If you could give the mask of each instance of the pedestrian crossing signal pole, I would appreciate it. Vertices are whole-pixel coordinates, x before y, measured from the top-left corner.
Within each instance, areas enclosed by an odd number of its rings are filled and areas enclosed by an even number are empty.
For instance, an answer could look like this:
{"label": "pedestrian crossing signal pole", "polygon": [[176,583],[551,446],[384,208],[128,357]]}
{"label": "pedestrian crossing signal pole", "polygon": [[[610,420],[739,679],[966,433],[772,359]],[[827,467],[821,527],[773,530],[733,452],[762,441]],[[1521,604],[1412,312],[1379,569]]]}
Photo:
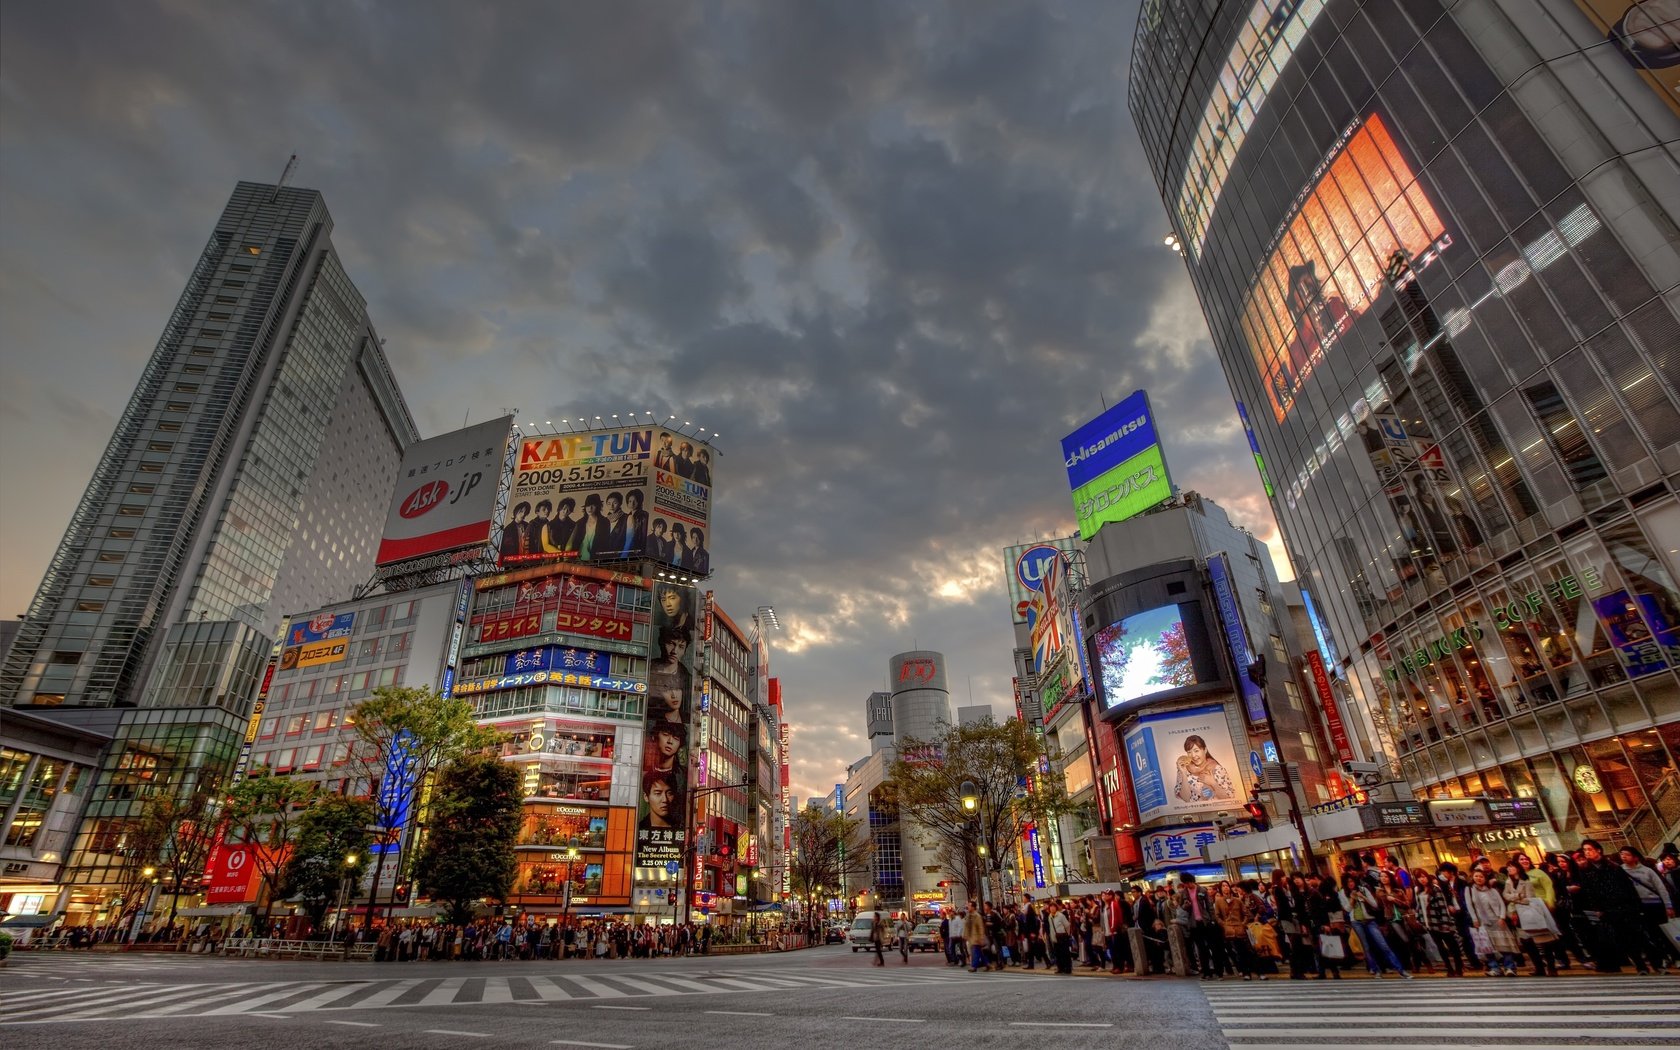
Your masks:
{"label": "pedestrian crossing signal pole", "polygon": [[1278,751],[1278,760],[1284,771],[1284,792],[1288,805],[1290,819],[1298,834],[1301,844],[1303,866],[1308,873],[1315,872],[1317,867],[1306,824],[1305,813],[1300,805],[1295,791],[1293,778],[1289,774],[1289,763],[1285,762],[1277,734],[1276,724],[1272,714],[1267,682],[1267,662],[1265,653],[1261,652],[1246,670],[1247,676],[1258,688],[1267,727],[1273,745]]}

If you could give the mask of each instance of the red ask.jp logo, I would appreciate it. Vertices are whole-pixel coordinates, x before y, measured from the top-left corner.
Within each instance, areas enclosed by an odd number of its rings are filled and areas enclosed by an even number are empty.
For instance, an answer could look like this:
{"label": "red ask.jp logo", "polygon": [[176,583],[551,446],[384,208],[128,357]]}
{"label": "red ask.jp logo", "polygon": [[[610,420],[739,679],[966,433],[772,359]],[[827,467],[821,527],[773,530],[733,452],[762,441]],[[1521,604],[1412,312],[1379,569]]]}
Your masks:
{"label": "red ask.jp logo", "polygon": [[443,503],[449,491],[449,484],[441,479],[423,485],[404,499],[399,507],[398,514],[405,519],[411,519],[421,516]]}

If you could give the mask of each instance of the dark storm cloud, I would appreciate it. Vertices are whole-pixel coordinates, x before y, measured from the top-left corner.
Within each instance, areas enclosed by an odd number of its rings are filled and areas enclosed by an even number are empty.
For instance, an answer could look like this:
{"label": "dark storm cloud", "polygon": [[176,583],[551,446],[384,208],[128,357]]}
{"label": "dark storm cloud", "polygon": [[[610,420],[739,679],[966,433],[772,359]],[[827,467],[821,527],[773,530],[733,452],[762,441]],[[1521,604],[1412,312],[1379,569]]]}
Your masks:
{"label": "dark storm cloud", "polygon": [[[954,699],[1008,710],[1010,645],[998,548],[1072,526],[1057,439],[1110,402],[1146,386],[1167,428],[1174,472],[1264,530],[1255,475],[1179,261],[1159,245],[1165,221],[1125,110],[1123,77],[1137,5],[848,2],[791,4],[111,3],[4,5],[0,17],[0,311],[8,386],[43,409],[0,418],[7,444],[62,464],[33,506],[1,505],[9,553],[3,597],[20,610],[233,180],[274,178],[291,151],[303,157],[296,182],[325,192],[347,267],[368,301],[417,417],[431,433],[516,406],[527,422],[646,409],[722,432],[713,548],[718,598],[737,613],[771,601],[790,630],[773,642],[796,726],[796,796],[824,791],[863,753],[861,698],[883,682],[888,655],[918,644],[948,653]],[[6,491],[24,482],[25,469],[6,465]]]}

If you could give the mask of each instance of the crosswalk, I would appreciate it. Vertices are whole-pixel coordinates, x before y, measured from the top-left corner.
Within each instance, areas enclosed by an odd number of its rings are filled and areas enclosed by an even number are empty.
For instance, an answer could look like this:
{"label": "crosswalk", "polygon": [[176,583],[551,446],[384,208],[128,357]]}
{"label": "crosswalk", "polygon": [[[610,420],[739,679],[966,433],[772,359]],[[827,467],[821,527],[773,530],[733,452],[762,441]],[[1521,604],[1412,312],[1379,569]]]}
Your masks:
{"label": "crosswalk", "polygon": [[966,976],[942,971],[797,973],[740,970],[728,971],[543,973],[512,976],[454,976],[431,978],[166,983],[153,982],[38,986],[0,992],[0,1027],[95,1021],[275,1014],[507,1003],[533,1005],[576,1002],[605,1002],[673,996],[763,992],[783,994],[832,989],[871,989],[952,982]]}
{"label": "crosswalk", "polygon": [[1680,978],[1604,977],[1546,979],[1420,980],[1366,980],[1211,984],[1202,986],[1231,1050],[1280,1050],[1284,1047],[1308,1047],[1314,1050],[1368,1050],[1377,1039],[1386,1050],[1462,1050],[1467,1046],[1519,1046],[1523,1049],[1680,1046]]}

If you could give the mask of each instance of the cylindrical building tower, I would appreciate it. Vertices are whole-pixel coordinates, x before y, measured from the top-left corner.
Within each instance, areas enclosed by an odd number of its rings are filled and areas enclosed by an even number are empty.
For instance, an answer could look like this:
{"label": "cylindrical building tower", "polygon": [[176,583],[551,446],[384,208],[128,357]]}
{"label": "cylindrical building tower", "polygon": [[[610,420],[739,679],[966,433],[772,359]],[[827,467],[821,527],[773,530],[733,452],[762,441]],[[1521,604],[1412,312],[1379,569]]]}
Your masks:
{"label": "cylindrical building tower", "polygon": [[[1290,556],[1323,626],[1359,750],[1389,763],[1423,798],[1539,801],[1502,809],[1482,802],[1485,819],[1404,847],[1419,863],[1509,847],[1570,848],[1589,835],[1653,850],[1680,826],[1680,501],[1680,292],[1680,74],[1680,26],[1653,27],[1656,6],[1606,0],[1225,0],[1148,0],[1131,57],[1130,105],[1212,335],[1255,446]],[[1499,813],[1527,815],[1502,827]]]}
{"label": "cylindrical building tower", "polygon": [[901,740],[907,736],[927,741],[940,732],[942,726],[954,724],[945,670],[945,658],[941,652],[917,650],[892,656],[889,664],[893,731],[896,739]]}

